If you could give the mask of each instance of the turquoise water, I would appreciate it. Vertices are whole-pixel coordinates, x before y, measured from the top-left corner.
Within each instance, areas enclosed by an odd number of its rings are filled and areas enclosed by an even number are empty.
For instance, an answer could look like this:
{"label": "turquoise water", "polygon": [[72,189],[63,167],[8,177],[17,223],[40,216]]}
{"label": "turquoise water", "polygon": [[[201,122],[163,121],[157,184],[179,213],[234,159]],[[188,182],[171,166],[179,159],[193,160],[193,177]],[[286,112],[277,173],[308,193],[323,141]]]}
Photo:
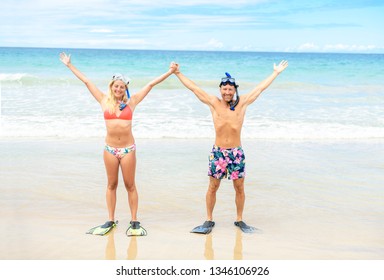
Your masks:
{"label": "turquoise water", "polygon": [[[57,58],[61,50],[71,54],[73,63],[105,92],[111,76],[117,72],[123,73],[131,78],[131,93],[137,91],[150,80],[166,71],[171,61],[177,61],[185,74],[209,93],[218,95],[218,80],[228,71],[238,80],[240,95],[249,91],[272,72],[273,64],[283,59],[289,60],[289,67],[248,110],[243,132],[243,138],[269,139],[329,140],[352,139],[382,139],[384,135],[384,80],[380,76],[383,70],[384,54],[264,53],[240,52],[160,51],[17,48],[0,48],[1,118],[1,138],[15,137],[38,138],[53,137],[58,138],[99,137],[105,134],[103,119],[98,105],[83,86]],[[172,76],[153,90],[143,103],[138,106],[134,116],[134,133],[137,138],[203,138],[212,137],[214,132],[208,108],[199,102],[194,95],[183,87],[176,77]]]}

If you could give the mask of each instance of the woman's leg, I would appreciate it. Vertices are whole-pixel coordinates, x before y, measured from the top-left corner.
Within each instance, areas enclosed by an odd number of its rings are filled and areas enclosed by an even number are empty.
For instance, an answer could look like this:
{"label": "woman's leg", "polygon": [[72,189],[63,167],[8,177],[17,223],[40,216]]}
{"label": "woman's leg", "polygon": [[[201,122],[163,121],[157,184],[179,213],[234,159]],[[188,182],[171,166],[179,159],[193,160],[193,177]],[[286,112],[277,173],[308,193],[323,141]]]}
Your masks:
{"label": "woman's leg", "polygon": [[128,201],[131,213],[131,221],[137,221],[138,201],[138,193],[136,187],[135,181],[136,161],[136,150],[130,152],[126,155],[120,160],[120,164],[122,172],[125,187],[128,193]]}
{"label": "woman's leg", "polygon": [[116,196],[116,191],[118,184],[118,179],[119,161],[116,157],[109,152],[104,150],[104,161],[108,180],[106,194],[106,199],[108,211],[109,219],[111,221],[115,221]]}

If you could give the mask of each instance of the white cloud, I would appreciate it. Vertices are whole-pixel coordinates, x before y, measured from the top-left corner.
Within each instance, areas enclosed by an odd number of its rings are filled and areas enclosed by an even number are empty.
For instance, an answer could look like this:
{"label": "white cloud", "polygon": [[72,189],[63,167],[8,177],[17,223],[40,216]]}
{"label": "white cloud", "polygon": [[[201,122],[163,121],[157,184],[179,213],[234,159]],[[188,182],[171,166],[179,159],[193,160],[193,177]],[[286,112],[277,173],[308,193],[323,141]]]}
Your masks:
{"label": "white cloud", "polygon": [[320,49],[319,46],[318,46],[313,43],[305,43],[301,45],[296,49],[299,51],[318,51]]}
{"label": "white cloud", "polygon": [[[208,40],[209,41],[193,44],[190,45],[190,49],[199,50],[219,50],[223,49],[224,45],[224,43],[214,38],[212,38]],[[182,49],[184,48],[181,44],[180,48]]]}
{"label": "white cloud", "polygon": [[93,29],[89,32],[94,33],[113,33],[114,31],[110,29],[104,28],[100,28],[102,29]]}
{"label": "white cloud", "polygon": [[216,40],[218,39],[212,38],[207,44],[208,47],[210,48],[219,49],[223,48],[224,44],[220,41]]}
{"label": "white cloud", "polygon": [[73,43],[80,45],[86,45],[89,47],[98,47],[111,48],[111,46],[116,46],[113,48],[126,48],[124,47],[131,48],[137,47],[141,48],[147,44],[145,40],[144,39],[126,38],[110,38],[106,39],[102,38],[103,39],[94,39],[78,40]]}
{"label": "white cloud", "polygon": [[323,47],[324,52],[325,51],[347,51],[356,52],[360,51],[362,52],[373,51],[380,48],[374,45],[354,45],[342,44],[338,44],[330,45],[332,44],[328,44]]}
{"label": "white cloud", "polygon": [[179,15],[173,15],[171,18],[174,20],[182,21],[183,23],[193,27],[202,27],[206,30],[208,25],[212,28],[214,26],[234,26],[238,25],[243,26],[255,21],[253,18],[248,16],[233,16],[229,17],[225,15],[210,15],[188,14],[181,14]]}
{"label": "white cloud", "polygon": [[327,44],[322,46],[316,45],[317,44],[311,42],[307,42],[307,43],[302,44],[297,47],[293,47],[287,48],[284,50],[287,52],[369,52],[382,52],[384,48],[383,47],[379,47],[375,45],[352,45],[339,43],[337,44]]}
{"label": "white cloud", "polygon": [[[222,6],[226,6],[233,7],[233,5],[240,6],[242,5],[257,4],[271,1],[269,0],[238,0],[235,2],[232,0],[186,0],[182,1],[166,0],[159,1],[147,0],[132,0],[127,3],[131,6],[149,6],[164,7],[173,6],[171,7],[178,6],[192,6],[203,5]],[[128,1],[115,1],[120,2],[123,4]]]}

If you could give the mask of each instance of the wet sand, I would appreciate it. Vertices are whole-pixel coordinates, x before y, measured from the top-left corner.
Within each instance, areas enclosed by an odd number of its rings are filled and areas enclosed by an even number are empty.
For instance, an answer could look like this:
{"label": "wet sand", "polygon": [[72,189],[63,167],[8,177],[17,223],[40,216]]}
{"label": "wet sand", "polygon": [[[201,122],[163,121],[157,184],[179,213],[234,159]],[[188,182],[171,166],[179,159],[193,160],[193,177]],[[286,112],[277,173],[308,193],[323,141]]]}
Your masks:
{"label": "wet sand", "polygon": [[212,139],[137,139],[137,185],[139,193],[139,219],[148,232],[148,236],[129,238],[125,234],[129,220],[126,191],[120,181],[116,214],[119,224],[108,236],[101,237],[84,234],[89,228],[105,222],[107,215],[105,200],[106,178],[102,158],[103,138],[74,140],[49,139],[9,141],[1,139],[0,152],[1,219],[3,226],[0,242],[0,260],[102,260],[106,259],[167,260],[202,260],[206,259],[225,260],[241,259],[246,260],[264,259],[273,260],[382,260],[384,256],[384,186],[384,166],[381,160],[384,156],[384,145],[381,141],[369,142],[301,142],[254,140],[243,140],[247,163],[245,221],[259,229],[258,233],[250,235],[241,232],[233,224],[235,217],[234,191],[230,181],[223,181],[219,190],[214,214],[216,225],[211,235],[204,236],[189,233],[191,229],[205,220],[205,194],[208,182],[206,174],[208,153],[212,145]]}

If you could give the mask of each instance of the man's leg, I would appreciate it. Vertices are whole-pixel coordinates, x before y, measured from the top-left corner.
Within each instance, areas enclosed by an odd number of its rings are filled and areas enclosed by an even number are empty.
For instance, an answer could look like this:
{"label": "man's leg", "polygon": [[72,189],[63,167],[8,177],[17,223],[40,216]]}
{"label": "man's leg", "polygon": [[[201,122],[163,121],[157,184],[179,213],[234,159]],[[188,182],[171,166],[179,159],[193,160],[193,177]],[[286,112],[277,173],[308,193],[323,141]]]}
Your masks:
{"label": "man's leg", "polygon": [[213,212],[216,201],[216,193],[220,185],[221,180],[212,177],[208,177],[210,178],[209,185],[206,195],[206,203],[207,217],[207,221],[213,221]]}
{"label": "man's leg", "polygon": [[245,201],[244,182],[244,178],[239,179],[233,180],[233,184],[236,194],[235,200],[237,211],[237,217],[236,221],[242,221],[242,216],[244,208]]}

